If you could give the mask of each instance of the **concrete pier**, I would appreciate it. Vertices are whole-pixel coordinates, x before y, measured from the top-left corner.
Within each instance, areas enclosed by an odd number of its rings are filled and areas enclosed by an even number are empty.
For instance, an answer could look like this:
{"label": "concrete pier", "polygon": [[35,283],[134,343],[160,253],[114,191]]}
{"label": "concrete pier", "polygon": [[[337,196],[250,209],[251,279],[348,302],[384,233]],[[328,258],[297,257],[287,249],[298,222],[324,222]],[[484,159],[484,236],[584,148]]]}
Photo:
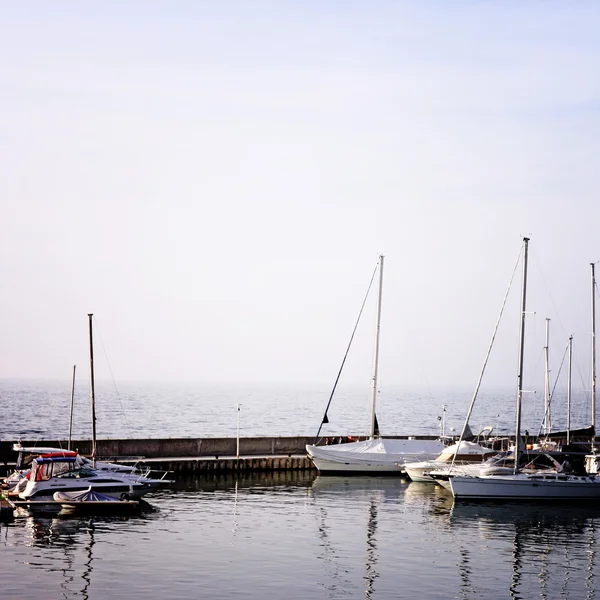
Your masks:
{"label": "concrete pier", "polygon": [[306,455],[297,455],[295,456],[279,456],[245,457],[196,458],[182,457],[146,459],[134,461],[123,460],[125,464],[136,464],[142,468],[149,468],[155,471],[166,471],[184,474],[238,473],[284,471],[307,471],[316,470],[312,462]]}
{"label": "concrete pier", "polygon": [[[241,437],[239,441],[240,459],[236,458],[237,450],[237,438],[171,438],[129,439],[101,439],[97,441],[98,459],[129,464],[136,463],[158,470],[169,470],[176,473],[269,471],[306,470],[313,468],[312,462],[306,456],[305,446],[314,442],[314,436],[297,436],[279,437]],[[0,476],[13,469],[17,454],[11,448],[16,441],[0,441]],[[20,440],[23,447],[57,447],[66,449],[68,444],[67,440]],[[91,455],[91,440],[72,440],[71,448],[86,456]],[[349,440],[349,435],[330,440],[332,441]],[[350,436],[352,440],[364,440],[366,436]],[[435,436],[423,436],[423,439],[435,439]]]}

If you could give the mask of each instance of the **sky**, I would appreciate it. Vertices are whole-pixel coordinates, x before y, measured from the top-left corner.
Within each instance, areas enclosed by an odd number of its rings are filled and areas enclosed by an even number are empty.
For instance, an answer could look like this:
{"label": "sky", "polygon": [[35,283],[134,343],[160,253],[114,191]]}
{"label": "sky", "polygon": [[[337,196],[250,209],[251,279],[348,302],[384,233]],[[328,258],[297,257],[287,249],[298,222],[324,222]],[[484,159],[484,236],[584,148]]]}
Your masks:
{"label": "sky", "polygon": [[[551,370],[557,375],[569,335],[573,335],[578,385],[589,381],[591,337],[590,263],[600,260],[599,222],[600,88],[600,6],[597,2],[379,1],[234,2],[95,1],[6,3],[0,21],[0,278],[0,378],[70,379],[72,366],[88,367],[88,313],[93,313],[98,375],[123,381],[333,382],[379,255],[385,254],[379,373],[381,385],[475,386],[525,234],[530,237],[525,385],[542,381],[546,318],[550,318]],[[517,270],[485,378],[492,385],[516,386],[520,277]],[[349,381],[369,381],[373,365],[375,298],[371,293],[343,376]]]}

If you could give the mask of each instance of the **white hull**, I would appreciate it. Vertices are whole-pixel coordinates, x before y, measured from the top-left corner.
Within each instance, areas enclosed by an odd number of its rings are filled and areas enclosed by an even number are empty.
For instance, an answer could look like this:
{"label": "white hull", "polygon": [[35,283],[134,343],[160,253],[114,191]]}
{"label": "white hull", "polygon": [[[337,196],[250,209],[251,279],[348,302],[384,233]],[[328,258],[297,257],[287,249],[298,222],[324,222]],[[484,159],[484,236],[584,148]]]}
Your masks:
{"label": "white hull", "polygon": [[373,461],[357,463],[345,463],[324,459],[318,458],[310,456],[317,469],[322,473],[375,473],[395,473],[399,474],[403,472],[403,468],[393,463],[384,463]]}
{"label": "white hull", "polygon": [[405,465],[405,471],[411,480],[416,482],[431,483],[437,483],[433,478],[429,476],[430,472],[442,466],[448,466],[444,463],[440,463],[436,461],[424,461],[416,463],[409,463]]}
{"label": "white hull", "polygon": [[[139,499],[148,493],[158,488],[163,483],[167,483],[163,480],[153,479],[126,473],[111,473],[109,477],[108,473],[92,472],[88,475],[74,471],[69,471],[65,473],[44,479],[27,480],[27,484],[18,495],[20,500],[29,501],[53,501],[54,492],[80,492],[88,490],[105,494],[118,500],[125,496],[130,499]],[[43,465],[39,465],[32,474],[34,477]]]}
{"label": "white hull", "polygon": [[434,474],[443,477],[434,479],[435,482],[449,491],[451,491],[450,480],[453,476],[475,477],[481,474],[482,468],[486,465],[478,464],[469,464],[467,465],[462,465],[451,467],[444,465],[444,467],[430,470],[429,472],[432,476]]}
{"label": "white hull", "polygon": [[405,469],[406,473],[412,481],[432,483],[438,483],[442,484],[444,480],[437,480],[430,476],[431,473],[451,472],[452,474],[467,475],[476,475],[480,473],[485,463],[464,461],[458,462],[451,468],[448,463],[433,460],[431,461],[424,461],[416,463],[405,463]]}
{"label": "white hull", "polygon": [[404,465],[407,475],[414,481],[428,483],[436,483],[436,480],[429,475],[431,472],[448,470],[452,469],[452,472],[459,474],[467,474],[470,468],[473,472],[471,474],[479,474],[479,470],[487,463],[483,462],[488,458],[495,456],[497,453],[489,448],[472,442],[462,441],[446,448],[435,460],[424,461],[412,463],[407,463]]}
{"label": "white hull", "polygon": [[119,500],[124,494],[131,499],[139,499],[151,491],[155,490],[159,487],[159,483],[122,482],[100,483],[95,484],[87,480],[83,479],[78,483],[54,483],[51,485],[47,482],[35,482],[35,485],[28,485],[23,493],[19,494],[20,500],[39,501],[53,501],[53,496],[55,492],[79,492],[87,490],[91,487],[94,491],[100,492]]}
{"label": "white hull", "polygon": [[526,474],[520,473],[515,475],[484,476],[474,477],[455,476],[450,478],[450,488],[455,499],[474,500],[566,500],[576,499],[587,500],[600,498],[600,479],[594,476],[578,476],[558,474]]}
{"label": "white hull", "polygon": [[[432,460],[421,463],[405,464],[406,474],[414,481],[418,481],[422,483],[436,483],[449,490],[450,486],[448,479],[454,475],[475,476],[481,473],[482,463],[471,463],[455,465],[451,469],[447,463],[441,463]],[[440,475],[448,474],[446,479],[435,479],[430,475],[434,473]]]}
{"label": "white hull", "polygon": [[306,450],[318,470],[322,473],[387,473],[398,474],[404,472],[404,463],[435,458],[445,448],[444,444],[438,440],[379,439],[329,446],[317,446],[307,445]]}

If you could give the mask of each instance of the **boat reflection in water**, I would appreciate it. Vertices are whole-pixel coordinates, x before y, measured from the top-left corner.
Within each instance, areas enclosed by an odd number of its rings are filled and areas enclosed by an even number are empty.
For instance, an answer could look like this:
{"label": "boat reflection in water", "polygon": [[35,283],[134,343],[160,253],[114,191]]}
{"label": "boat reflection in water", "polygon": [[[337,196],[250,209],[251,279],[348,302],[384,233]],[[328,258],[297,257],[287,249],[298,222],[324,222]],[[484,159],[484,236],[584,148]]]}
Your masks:
{"label": "boat reflection in water", "polygon": [[[124,521],[137,520],[142,527],[146,520],[139,517],[71,517],[68,512],[52,516],[21,511],[17,521],[23,524],[24,543],[32,549],[33,556],[38,556],[38,561],[28,561],[29,568],[38,569],[45,573],[61,573],[62,578],[59,582],[61,596],[65,598],[82,598],[86,600],[91,596],[92,573],[94,569],[95,549],[96,542],[106,543],[107,536],[114,540],[115,527]],[[43,590],[43,583],[41,589],[33,580],[28,583],[21,581],[22,589],[18,597],[38,597]],[[3,542],[8,545],[16,543],[9,536],[10,528],[7,528]]]}
{"label": "boat reflection in water", "polygon": [[[340,559],[344,553],[351,554],[360,553],[364,558],[364,598],[368,600],[375,598],[375,584],[380,575],[378,568],[379,553],[378,540],[379,511],[381,506],[387,503],[396,504],[407,487],[407,479],[371,476],[323,476],[319,475],[314,481],[310,489],[311,496],[317,505],[317,514],[320,549],[320,556],[327,568],[330,582],[325,586],[329,595],[334,596],[342,590],[352,588],[352,581],[346,576],[347,570]],[[358,532],[352,538],[354,543],[347,548],[347,537],[333,530],[329,515],[337,501],[352,497],[352,505],[348,505],[348,511],[356,510],[356,505],[361,506],[361,512],[357,517]],[[340,540],[338,545],[336,538]]]}
{"label": "boat reflection in water", "polygon": [[596,579],[600,574],[596,558],[600,517],[600,508],[560,505],[455,503],[450,493],[442,487],[396,479],[369,477],[318,477],[307,493],[315,517],[319,548],[318,555],[323,571],[321,579],[325,597],[338,598],[346,590],[357,591],[358,575],[362,580],[362,596],[369,600],[395,597],[394,589],[428,598],[509,598],[525,600],[533,597],[582,599],[596,597]]}
{"label": "boat reflection in water", "polygon": [[[87,599],[92,577],[96,526],[94,519],[73,519],[59,518],[45,519],[32,516],[26,518],[26,530],[29,536],[30,544],[39,547],[46,547],[45,553],[50,546],[57,551],[56,560],[63,562],[62,568],[63,580],[60,585],[62,593],[66,597],[78,596]],[[43,569],[47,570],[48,566],[44,564]]]}
{"label": "boat reflection in water", "polygon": [[311,477],[307,474],[264,474],[238,478],[209,477],[184,480],[155,494],[156,512],[134,517],[41,518],[37,516],[18,518],[0,531],[0,584],[6,598],[103,598],[117,595],[130,598],[193,598],[199,594],[210,599],[242,597],[253,600],[286,596],[286,600],[360,598],[379,600],[416,597],[431,600],[498,598],[564,598],[574,600],[595,597],[600,572],[596,555],[600,509],[558,505],[453,503],[452,495],[441,487],[388,477]]}
{"label": "boat reflection in water", "polygon": [[[598,575],[596,563],[596,546],[598,542],[598,525],[600,521],[600,508],[584,506],[525,504],[519,503],[487,504],[461,502],[452,504],[448,511],[437,511],[436,516],[445,520],[448,528],[456,539],[462,598],[472,598],[474,594],[483,594],[486,589],[497,589],[501,584],[507,589],[510,598],[523,599],[534,597],[547,598],[595,598],[595,579]],[[489,562],[488,569],[481,560],[489,561],[482,552],[498,559]],[[502,563],[511,565],[510,574],[503,570]],[[508,549],[511,554],[510,561],[505,560]]]}

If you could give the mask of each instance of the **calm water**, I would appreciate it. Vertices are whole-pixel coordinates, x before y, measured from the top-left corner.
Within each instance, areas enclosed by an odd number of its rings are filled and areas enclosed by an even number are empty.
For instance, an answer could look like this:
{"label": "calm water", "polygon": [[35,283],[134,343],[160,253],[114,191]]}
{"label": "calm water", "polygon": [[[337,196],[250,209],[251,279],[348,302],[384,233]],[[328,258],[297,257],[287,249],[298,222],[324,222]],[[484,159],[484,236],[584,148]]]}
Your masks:
{"label": "calm water", "polygon": [[595,598],[600,595],[599,564],[600,509],[588,507],[489,505],[454,505],[451,497],[439,487],[392,478],[288,476],[263,476],[246,479],[181,480],[174,488],[147,497],[155,510],[136,518],[45,518],[20,515],[12,524],[0,526],[0,588],[5,598],[238,598],[253,599],[360,598],[377,599],[422,597],[427,599],[474,598]]}
{"label": "calm water", "polygon": [[[146,496],[153,510],[138,517],[112,518],[34,517],[23,513],[12,524],[0,524],[0,593],[4,598],[261,598],[311,599],[328,598],[486,598],[600,598],[597,550],[600,530],[600,508],[563,506],[457,505],[443,489],[394,478],[329,478],[289,474],[240,479],[180,480],[172,488]],[[316,433],[330,390],[316,387],[123,385],[118,391],[99,385],[97,397],[99,437],[235,436],[237,402],[241,403],[241,435],[308,435]],[[67,436],[71,384],[32,383],[4,381],[0,383],[0,439]],[[383,434],[438,433],[442,405],[447,405],[447,427],[460,428],[470,397],[469,390],[436,392],[395,389],[380,393],[378,415]],[[369,409],[369,389],[342,388],[329,413],[331,423],[323,433],[366,432]],[[482,394],[472,421],[473,429],[492,423],[498,432],[512,431],[514,395],[510,392]],[[77,390],[73,433],[89,438],[89,401],[86,390]],[[532,395],[525,407],[523,426],[535,431],[541,421],[544,400]],[[573,426],[587,425],[584,397],[574,404]],[[558,401],[555,425],[565,422]]]}

